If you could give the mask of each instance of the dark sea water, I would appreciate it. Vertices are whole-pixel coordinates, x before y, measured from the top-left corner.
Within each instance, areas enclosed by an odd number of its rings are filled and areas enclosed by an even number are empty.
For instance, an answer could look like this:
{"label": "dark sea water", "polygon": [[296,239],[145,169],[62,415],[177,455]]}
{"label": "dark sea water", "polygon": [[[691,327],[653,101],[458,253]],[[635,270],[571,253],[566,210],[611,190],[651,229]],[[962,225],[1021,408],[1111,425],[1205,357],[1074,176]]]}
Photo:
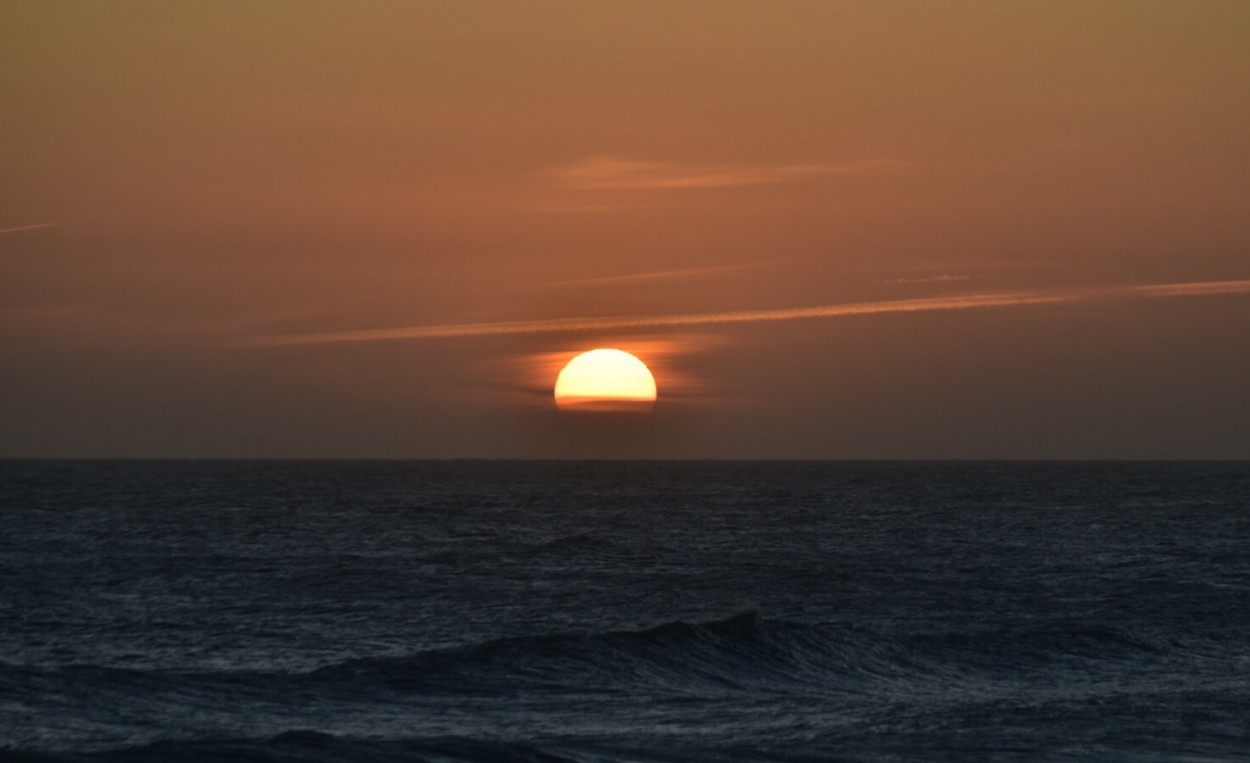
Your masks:
{"label": "dark sea water", "polygon": [[6,461],[0,467],[0,759],[42,761],[374,761],[908,761],[955,760],[1250,761],[1250,463],[260,462]]}

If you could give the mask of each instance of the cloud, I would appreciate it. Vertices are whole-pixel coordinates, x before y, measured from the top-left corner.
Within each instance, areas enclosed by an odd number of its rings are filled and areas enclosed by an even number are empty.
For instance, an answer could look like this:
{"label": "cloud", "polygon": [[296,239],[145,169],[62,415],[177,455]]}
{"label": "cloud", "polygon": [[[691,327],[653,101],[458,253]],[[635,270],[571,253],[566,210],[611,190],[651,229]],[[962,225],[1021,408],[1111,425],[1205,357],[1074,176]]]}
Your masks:
{"label": "cloud", "polygon": [[564,280],[549,282],[540,286],[552,288],[628,285],[686,278],[765,267],[765,263],[741,263],[730,265],[674,269],[609,276]]}
{"label": "cloud", "polygon": [[706,189],[794,183],[813,178],[874,174],[896,170],[903,166],[903,162],[892,159],[876,159],[837,163],[817,163],[774,165],[708,165],[629,160],[610,156],[588,158],[550,172],[550,183],[560,189],[587,191],[658,191]]}
{"label": "cloud", "polygon": [[25,231],[59,227],[71,224],[78,221],[62,221],[22,225],[5,228],[0,228],[0,235]]}
{"label": "cloud", "polygon": [[970,274],[941,274],[937,275],[916,277],[905,277],[879,280],[878,283],[902,284],[937,283],[974,280],[974,276]]}
{"label": "cloud", "polygon": [[1133,295],[1145,297],[1169,297],[1200,296],[1245,293],[1250,290],[1250,280],[1231,280],[1227,281],[1193,282],[1134,286],[1122,288],[1126,295]]}
{"label": "cloud", "polygon": [[254,346],[302,345],[348,342],[616,330],[828,318],[876,314],[943,311],[1036,305],[1104,299],[1187,297],[1250,293],[1250,279],[1058,290],[1037,290],[835,304],[792,308],[640,316],[579,317],[516,321],[448,324],[296,334],[241,339],[234,344]]}

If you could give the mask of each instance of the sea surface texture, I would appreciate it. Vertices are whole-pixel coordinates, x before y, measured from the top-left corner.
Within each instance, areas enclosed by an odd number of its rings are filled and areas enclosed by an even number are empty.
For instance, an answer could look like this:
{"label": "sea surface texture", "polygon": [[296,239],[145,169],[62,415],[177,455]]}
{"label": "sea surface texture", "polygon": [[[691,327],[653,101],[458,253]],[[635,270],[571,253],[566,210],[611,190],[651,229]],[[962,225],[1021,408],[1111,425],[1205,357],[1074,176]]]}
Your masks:
{"label": "sea surface texture", "polygon": [[1250,761],[1250,463],[223,462],[4,461],[0,471],[0,759],[30,761],[968,761],[983,760]]}

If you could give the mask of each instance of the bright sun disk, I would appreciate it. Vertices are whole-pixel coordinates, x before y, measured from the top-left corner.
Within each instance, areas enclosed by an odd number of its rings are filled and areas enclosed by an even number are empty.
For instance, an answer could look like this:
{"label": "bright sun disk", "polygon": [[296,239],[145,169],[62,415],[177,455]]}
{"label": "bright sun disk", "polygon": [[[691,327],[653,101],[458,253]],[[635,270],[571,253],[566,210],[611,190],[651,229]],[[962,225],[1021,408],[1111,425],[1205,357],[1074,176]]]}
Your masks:
{"label": "bright sun disk", "polygon": [[555,384],[554,395],[558,407],[562,409],[610,410],[630,410],[649,409],[657,396],[655,380],[647,366],[635,356],[622,350],[600,348],[576,356],[562,369]]}

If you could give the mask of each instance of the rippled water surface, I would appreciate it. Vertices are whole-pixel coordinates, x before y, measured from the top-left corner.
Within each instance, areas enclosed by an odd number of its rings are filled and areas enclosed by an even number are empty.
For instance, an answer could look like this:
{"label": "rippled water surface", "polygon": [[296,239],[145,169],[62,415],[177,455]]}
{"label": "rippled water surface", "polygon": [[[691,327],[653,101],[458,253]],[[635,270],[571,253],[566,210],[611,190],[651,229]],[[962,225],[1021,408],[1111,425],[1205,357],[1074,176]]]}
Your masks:
{"label": "rippled water surface", "polygon": [[626,761],[747,760],[1247,760],[1250,748],[1250,463],[228,462],[0,461],[0,757],[30,760],[337,760]]}

